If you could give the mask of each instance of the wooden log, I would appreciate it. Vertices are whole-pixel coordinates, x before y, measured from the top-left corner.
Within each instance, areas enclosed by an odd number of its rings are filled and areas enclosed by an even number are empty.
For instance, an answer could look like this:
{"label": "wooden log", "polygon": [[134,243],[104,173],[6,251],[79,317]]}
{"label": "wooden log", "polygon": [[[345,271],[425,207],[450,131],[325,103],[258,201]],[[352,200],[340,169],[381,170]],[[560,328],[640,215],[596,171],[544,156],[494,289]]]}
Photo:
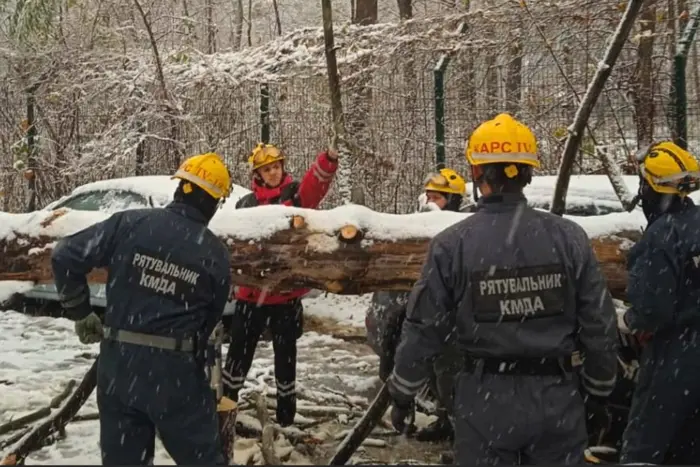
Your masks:
{"label": "wooden log", "polygon": [[[382,290],[409,290],[418,278],[426,255],[430,238],[445,228],[473,214],[436,211],[404,215],[382,214],[364,207],[351,205],[323,211],[277,206],[264,206],[224,213],[212,221],[211,228],[226,244],[230,252],[232,280],[234,284],[263,288],[268,291],[283,291],[303,287],[315,288],[339,294],[360,294]],[[74,211],[0,215],[0,279],[38,282],[49,283],[53,281],[50,258],[53,245],[60,238],[106,218],[105,214]],[[589,232],[592,245],[614,297],[624,299],[626,286],[626,255],[628,250],[641,235],[640,227],[646,223],[641,213],[622,213],[594,218],[577,218],[578,222]],[[91,283],[106,283],[106,270],[93,270],[88,277]],[[608,220],[615,228],[600,229],[603,219]]]}
{"label": "wooden log", "polygon": [[261,450],[264,462],[267,465],[281,465],[281,462],[275,451],[274,441],[275,433],[274,426],[270,424],[264,397],[261,393],[257,393],[255,398],[256,402],[256,412],[261,425]]}
{"label": "wooden log", "polygon": [[217,405],[217,411],[219,428],[219,432],[221,437],[222,447],[225,456],[229,464],[233,464],[234,455],[235,431],[237,412],[237,403],[229,398],[222,396]]}
{"label": "wooden log", "polygon": [[345,465],[347,462],[376,426],[388,408],[391,402],[391,397],[386,384],[383,384],[370,406],[363,416],[347,434],[341,443],[337,446],[336,450],[327,465]]}

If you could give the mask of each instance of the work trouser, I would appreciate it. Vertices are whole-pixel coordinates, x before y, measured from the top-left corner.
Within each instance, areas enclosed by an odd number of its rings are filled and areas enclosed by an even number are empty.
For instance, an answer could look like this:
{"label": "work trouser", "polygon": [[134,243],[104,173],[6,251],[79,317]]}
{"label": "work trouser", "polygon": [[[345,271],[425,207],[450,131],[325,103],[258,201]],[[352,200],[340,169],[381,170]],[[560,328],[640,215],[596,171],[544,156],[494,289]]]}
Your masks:
{"label": "work trouser", "polygon": [[230,326],[230,341],[223,378],[224,382],[224,395],[238,402],[238,393],[242,389],[253,360],[257,344],[267,325],[271,331],[274,356],[274,367],[277,395],[277,405],[276,414],[278,423],[284,426],[292,424],[296,411],[296,391],[295,384],[296,376],[297,340],[303,332],[303,308],[301,300],[275,305],[260,305],[239,300],[236,303]]}
{"label": "work trouser", "polygon": [[[182,350],[168,350],[159,345],[169,338],[153,336],[156,346],[124,342],[117,336],[106,332],[101,345],[97,375],[97,401],[100,414],[100,442],[103,465],[152,465],[157,430],[165,448],[177,464],[198,465],[226,465],[219,434],[215,396],[206,377],[203,364],[194,354],[191,343],[185,342]],[[147,336],[128,332],[126,341],[148,340]]]}
{"label": "work trouser", "polygon": [[432,373],[429,384],[430,389],[437,398],[439,403],[438,412],[438,416],[443,416],[440,412],[445,411],[444,416],[452,416],[452,411],[454,404],[454,387],[457,375],[462,368],[463,359],[460,352],[455,347],[449,347],[447,351],[439,356],[433,363],[432,368]]}
{"label": "work trouser", "polygon": [[454,444],[455,462],[462,465],[583,464],[587,439],[583,398],[579,393],[577,376],[571,371],[570,361],[559,360],[525,359],[514,360],[479,359],[467,361],[463,370],[458,377],[454,397],[455,440]]}
{"label": "work trouser", "polygon": [[700,443],[699,423],[700,401],[700,331],[687,328],[655,335],[642,351],[637,383],[633,396],[627,426],[624,433],[620,459],[620,463],[647,463],[658,464],[669,462],[680,464],[696,464],[699,448],[692,446]]}

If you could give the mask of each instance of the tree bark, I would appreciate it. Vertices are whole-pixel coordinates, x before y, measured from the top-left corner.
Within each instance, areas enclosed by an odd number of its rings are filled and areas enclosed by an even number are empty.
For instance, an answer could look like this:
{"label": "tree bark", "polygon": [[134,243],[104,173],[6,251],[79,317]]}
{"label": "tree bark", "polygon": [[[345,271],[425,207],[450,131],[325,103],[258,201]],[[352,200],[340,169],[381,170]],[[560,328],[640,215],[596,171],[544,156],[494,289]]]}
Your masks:
{"label": "tree bark", "polygon": [[[253,238],[246,232],[227,228],[226,234],[214,230],[229,248],[233,283],[278,291],[291,290],[301,287],[315,288],[339,294],[360,294],[383,290],[410,290],[419,277],[428,248],[430,234],[412,238],[388,238],[385,227],[397,222],[397,215],[379,213],[356,206],[347,206],[328,211],[296,209],[273,219],[266,206],[232,213],[227,225],[251,225],[251,217],[262,216],[252,224],[274,223],[280,227],[263,239]],[[22,220],[22,232],[36,232],[31,236],[13,230],[0,240],[0,280],[14,280],[53,283],[50,255],[52,244],[61,236],[51,235],[52,230],[66,235],[87,226],[74,211],[57,211],[40,218]],[[635,221],[613,235],[591,237],[591,243],[614,297],[624,299],[627,281],[626,266],[626,251],[642,235]],[[412,225],[428,223],[424,217],[445,212],[413,214],[402,216],[397,231]],[[27,214],[13,214],[1,213],[0,220],[1,225],[21,225],[14,216],[31,216]],[[106,270],[99,269],[91,272],[87,278],[94,283],[106,283]],[[471,214],[453,214],[448,221],[440,220],[439,231]],[[356,218],[365,213],[364,220],[338,224],[338,219],[343,217],[342,210]],[[104,218],[96,215],[95,222]]]}
{"label": "tree bark", "polygon": [[281,22],[277,0],[273,0],[272,3],[275,17],[276,29],[277,35],[280,36],[282,35],[282,29]]}
{"label": "tree bark", "polygon": [[400,19],[410,19],[413,17],[412,0],[397,0],[397,4],[399,12]]}
{"label": "tree bark", "polygon": [[378,19],[378,0],[356,0],[355,9],[355,13],[353,19],[353,23],[364,25],[376,24]]}
{"label": "tree bark", "polygon": [[352,202],[353,189],[352,172],[353,159],[347,146],[346,129],[342,100],[341,82],[337,64],[335,49],[332,10],[331,0],[321,0],[323,23],[325,57],[326,61],[331,110],[332,126],[332,136],[331,147],[339,153],[339,166],[337,178],[339,195],[343,203]]}
{"label": "tree bark", "polygon": [[654,35],[656,27],[656,9],[655,0],[647,0],[641,12],[639,22],[640,26],[639,43],[637,50],[637,62],[632,77],[633,99],[635,110],[635,121],[637,129],[637,135],[638,149],[652,143],[654,122],[654,111],[653,66],[652,57],[654,45]]}
{"label": "tree bark", "polygon": [[642,6],[644,0],[630,0],[613,36],[609,47],[606,52],[603,60],[600,64],[577,112],[569,134],[566,140],[551,206],[551,212],[561,216],[565,211],[567,193],[572,169],[587,125],[588,119],[601,93],[633,26],[638,13]]}

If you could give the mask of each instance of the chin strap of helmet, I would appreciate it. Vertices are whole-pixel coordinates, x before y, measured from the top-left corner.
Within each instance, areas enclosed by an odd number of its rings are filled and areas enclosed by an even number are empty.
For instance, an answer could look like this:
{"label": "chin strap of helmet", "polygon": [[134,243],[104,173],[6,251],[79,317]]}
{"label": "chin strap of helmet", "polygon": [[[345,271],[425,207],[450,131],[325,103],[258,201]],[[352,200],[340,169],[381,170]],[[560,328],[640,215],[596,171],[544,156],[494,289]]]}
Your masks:
{"label": "chin strap of helmet", "polygon": [[484,177],[484,172],[480,166],[471,166],[471,173],[472,183],[473,197],[474,203],[477,203],[479,199],[479,192],[478,187],[481,183]]}

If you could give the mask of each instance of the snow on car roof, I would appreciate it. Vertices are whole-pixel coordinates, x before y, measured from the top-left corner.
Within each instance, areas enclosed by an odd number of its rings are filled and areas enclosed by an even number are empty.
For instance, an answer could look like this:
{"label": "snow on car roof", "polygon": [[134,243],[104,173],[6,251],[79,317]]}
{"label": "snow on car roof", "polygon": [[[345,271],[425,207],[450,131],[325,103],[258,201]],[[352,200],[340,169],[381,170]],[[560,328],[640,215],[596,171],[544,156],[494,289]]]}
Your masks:
{"label": "snow on car roof", "polygon": [[[179,182],[177,179],[173,179],[168,175],[150,175],[146,176],[135,176],[102,180],[88,183],[77,187],[68,195],[61,198],[48,205],[47,209],[68,197],[88,192],[110,190],[126,190],[135,192],[147,197],[151,197],[161,205],[166,204],[171,200],[174,192]],[[251,191],[239,185],[233,184],[231,194],[226,204],[233,206],[238,199]]]}
{"label": "snow on car roof", "polygon": [[[621,203],[607,175],[571,175],[566,201],[567,209],[579,206],[586,206],[593,205],[608,208],[619,212],[623,210]],[[530,203],[548,209],[551,204],[557,177],[553,175],[549,176],[534,176],[531,183],[524,188],[524,193]],[[621,177],[627,187],[630,194],[634,196],[637,192],[639,187],[639,177],[635,175],[626,175]],[[700,192],[693,192],[690,196],[695,202],[700,202]],[[472,194],[472,185],[470,181],[467,188],[468,193]]]}
{"label": "snow on car roof", "polygon": [[136,176],[102,180],[89,183],[79,186],[72,191],[72,195],[93,191],[110,190],[127,190],[136,192],[146,196],[152,196],[155,198],[171,198],[179,182],[177,179],[172,179],[166,175],[151,175],[149,176]]}

